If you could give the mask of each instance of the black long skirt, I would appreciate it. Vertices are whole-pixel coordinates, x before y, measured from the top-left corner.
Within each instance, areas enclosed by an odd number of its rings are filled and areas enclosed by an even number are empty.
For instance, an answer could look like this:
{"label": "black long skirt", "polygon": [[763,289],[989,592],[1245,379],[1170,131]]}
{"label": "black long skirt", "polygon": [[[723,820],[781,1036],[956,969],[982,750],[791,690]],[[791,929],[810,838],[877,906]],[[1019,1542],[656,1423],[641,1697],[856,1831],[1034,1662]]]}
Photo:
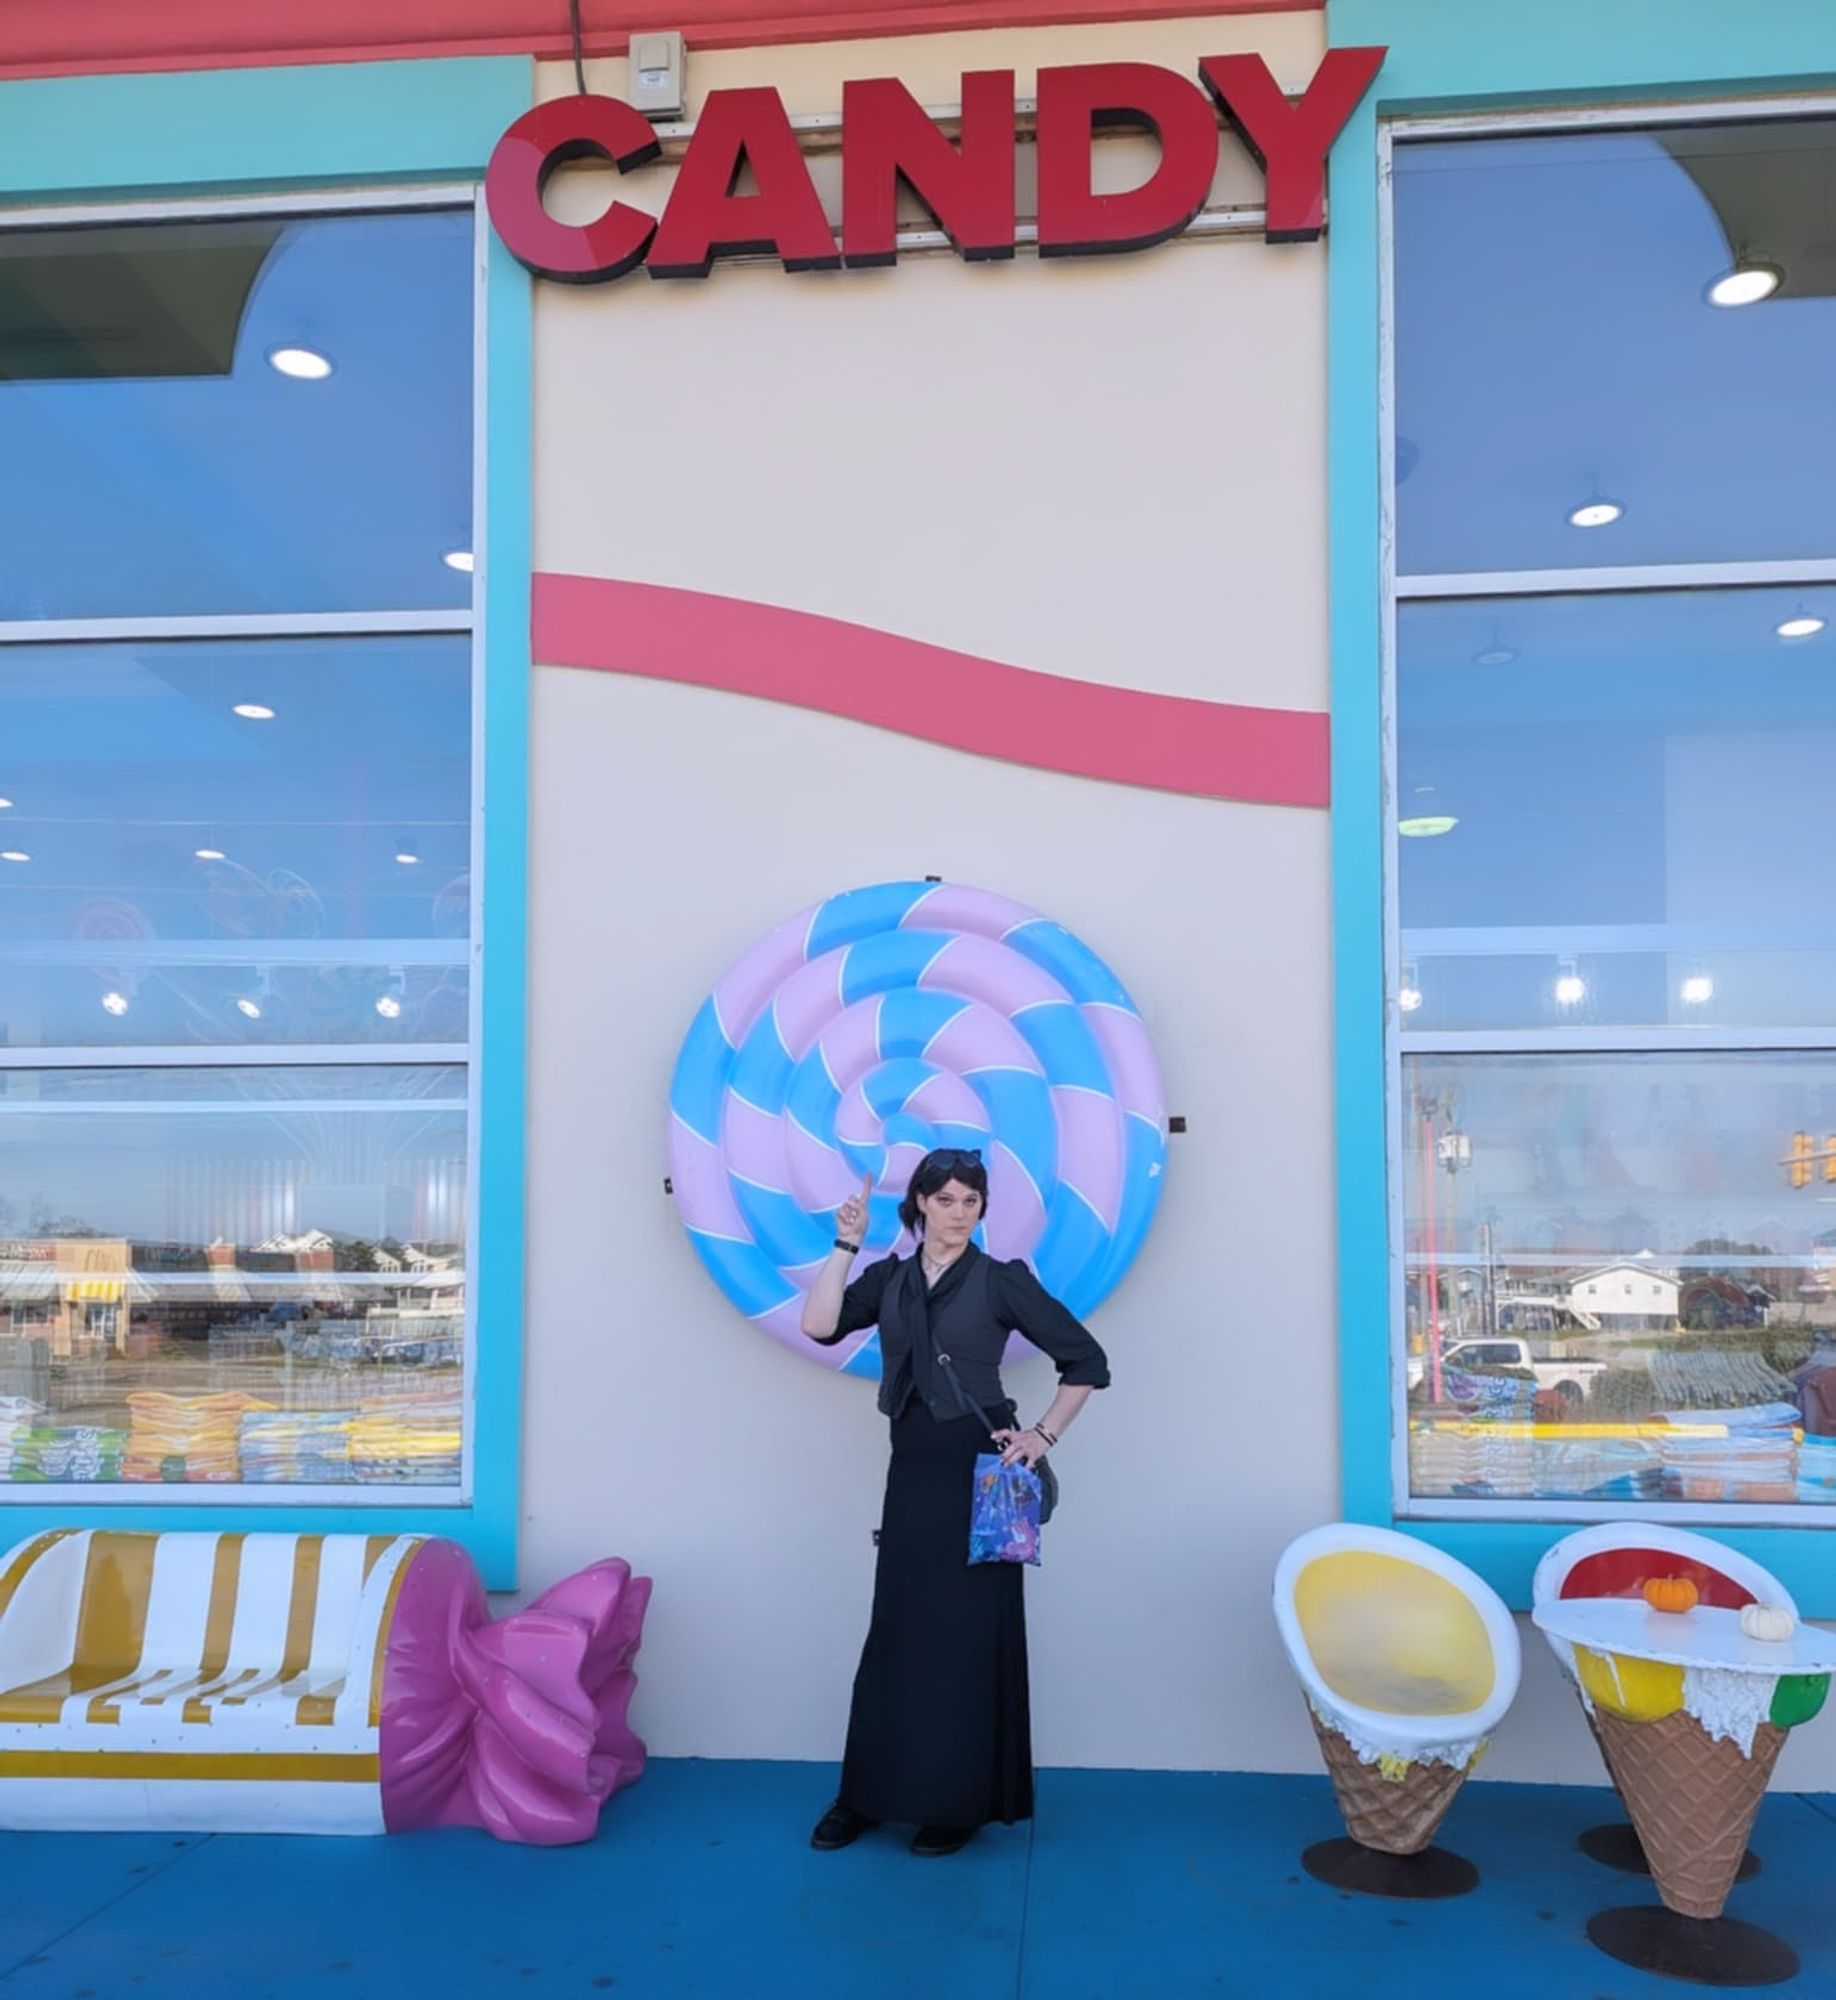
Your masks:
{"label": "black long skirt", "polygon": [[881,1528],[871,1622],[856,1676],[839,1799],[866,1819],[963,1828],[1032,1817],[1033,1785],[1022,1565],[967,1563],[973,1465],[977,1453],[993,1449],[986,1430],[974,1416],[940,1423],[915,1401],[891,1427],[892,1449]]}

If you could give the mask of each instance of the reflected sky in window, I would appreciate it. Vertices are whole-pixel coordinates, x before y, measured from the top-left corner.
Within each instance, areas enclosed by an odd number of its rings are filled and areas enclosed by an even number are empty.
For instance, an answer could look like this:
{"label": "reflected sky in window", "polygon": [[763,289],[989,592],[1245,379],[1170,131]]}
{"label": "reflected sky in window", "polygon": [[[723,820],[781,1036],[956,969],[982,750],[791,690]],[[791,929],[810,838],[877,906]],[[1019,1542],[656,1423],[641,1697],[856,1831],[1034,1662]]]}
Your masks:
{"label": "reflected sky in window", "polygon": [[442,559],[471,545],[472,215],[461,212],[173,223],[0,234],[0,616],[2,620],[466,606],[471,580]]}
{"label": "reflected sky in window", "polygon": [[1836,587],[1402,603],[1398,616],[1398,859],[1407,1029],[1648,1025],[1821,1025],[1836,1021],[1836,903],[1831,896],[1830,774],[1836,770]]}
{"label": "reflected sky in window", "polygon": [[[1396,462],[1399,570],[1402,574],[1829,556],[1836,547],[1836,120],[1784,120],[1737,126],[1398,144],[1395,155]],[[1739,308],[1716,307],[1705,294],[1731,268],[1766,265],[1783,279],[1773,296]],[[1602,498],[1625,509],[1610,526],[1571,527],[1570,510]]]}
{"label": "reflected sky in window", "polygon": [[0,849],[0,864],[0,1045],[464,1040],[468,1028],[470,640],[456,636],[16,645],[0,651]]}

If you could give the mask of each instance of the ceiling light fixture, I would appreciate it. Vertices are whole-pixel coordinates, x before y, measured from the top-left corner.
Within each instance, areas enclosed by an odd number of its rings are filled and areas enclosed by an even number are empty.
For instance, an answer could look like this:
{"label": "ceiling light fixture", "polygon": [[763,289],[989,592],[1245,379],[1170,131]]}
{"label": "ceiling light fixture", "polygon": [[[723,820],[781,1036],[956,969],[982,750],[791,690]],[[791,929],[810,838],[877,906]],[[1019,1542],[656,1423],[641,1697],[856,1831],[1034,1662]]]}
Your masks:
{"label": "ceiling light fixture", "polygon": [[1690,975],[1681,982],[1680,997],[1685,1004],[1698,1005],[1706,1003],[1713,997],[1714,985],[1712,978],[1706,975]]}
{"label": "ceiling light fixture", "polygon": [[244,719],[263,721],[275,718],[275,712],[272,708],[256,703],[241,703],[234,706],[233,713]]}
{"label": "ceiling light fixture", "polygon": [[473,551],[465,548],[457,548],[445,552],[441,559],[444,565],[455,571],[469,575],[474,572],[475,560]]}
{"label": "ceiling light fixture", "polygon": [[1455,829],[1459,823],[1458,817],[1452,815],[1441,814],[1437,815],[1419,815],[1400,820],[1397,829],[1399,836],[1411,838],[1425,838],[1443,835]]}
{"label": "ceiling light fixture", "polygon": [[29,853],[22,850],[12,849],[0,850],[0,861],[11,863],[25,863],[30,861],[32,857]]}
{"label": "ceiling light fixture", "polygon": [[1515,649],[1502,644],[1494,637],[1492,642],[1472,655],[1472,664],[1484,668],[1502,667],[1514,663],[1519,657]]}
{"label": "ceiling light fixture", "polygon": [[7,810],[13,808],[14,802],[11,798],[0,797],[0,810]]}
{"label": "ceiling light fixture", "polygon": [[1814,636],[1826,629],[1827,621],[1824,617],[1800,611],[1780,622],[1775,628],[1776,635],[1783,641],[1798,641]]}
{"label": "ceiling light fixture", "polygon": [[105,1011],[117,1018],[125,1015],[129,1010],[131,1003],[126,995],[117,990],[112,990],[102,995],[101,1004]]}
{"label": "ceiling light fixture", "polygon": [[1554,996],[1558,1004],[1567,1007],[1577,1005],[1587,997],[1587,984],[1571,964],[1565,966],[1555,982]]}
{"label": "ceiling light fixture", "polygon": [[212,862],[221,861],[226,858],[224,851],[216,848],[208,847],[201,847],[194,850],[195,858],[203,861]]}
{"label": "ceiling light fixture", "polygon": [[1782,284],[1783,270],[1769,263],[1743,261],[1711,282],[1704,294],[1711,305],[1722,308],[1737,308],[1760,302],[1772,296]]}
{"label": "ceiling light fixture", "polygon": [[1405,984],[1400,987],[1398,994],[1398,1005],[1401,1012],[1410,1013],[1419,1009],[1423,1003],[1423,995],[1420,989],[1412,984]]}
{"label": "ceiling light fixture", "polygon": [[334,365],[330,358],[319,351],[298,344],[283,344],[270,349],[267,356],[270,365],[280,374],[293,380],[318,381],[328,378],[334,371]]}
{"label": "ceiling light fixture", "polygon": [[394,859],[398,864],[406,866],[418,865],[421,859],[416,842],[406,836],[398,837]]}
{"label": "ceiling light fixture", "polygon": [[398,1018],[402,1011],[402,1002],[394,993],[384,993],[377,998],[374,1004],[375,1010],[381,1017],[392,1020]]}
{"label": "ceiling light fixture", "polygon": [[262,1017],[263,1009],[259,1001],[250,996],[244,995],[236,998],[234,1006],[246,1019],[257,1020]]}
{"label": "ceiling light fixture", "polygon": [[1626,513],[1623,504],[1603,496],[1597,496],[1571,509],[1565,517],[1569,525],[1579,529],[1592,529],[1614,524]]}

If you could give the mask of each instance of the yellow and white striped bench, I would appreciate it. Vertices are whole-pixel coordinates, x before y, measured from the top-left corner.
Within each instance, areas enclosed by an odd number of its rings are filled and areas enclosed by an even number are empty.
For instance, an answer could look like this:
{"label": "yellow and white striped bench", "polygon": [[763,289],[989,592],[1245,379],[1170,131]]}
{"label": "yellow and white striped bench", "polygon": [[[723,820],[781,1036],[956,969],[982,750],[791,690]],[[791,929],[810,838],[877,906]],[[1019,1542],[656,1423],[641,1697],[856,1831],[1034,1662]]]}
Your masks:
{"label": "yellow and white striped bench", "polygon": [[383,1831],[378,1746],[385,1641],[396,1586],[419,1537],[76,1530],[47,1533],[13,1551],[0,1569],[0,1824],[12,1827],[162,1827],[359,1833]]}
{"label": "yellow and white striped bench", "polygon": [[625,1721],[650,1584],[616,1558],[595,1564],[494,1624],[472,1559],[453,1541],[417,1536],[55,1530],[0,1557],[0,1827],[374,1833],[441,1825],[483,1826],[500,1838],[548,1845],[590,1838],[606,1797],[641,1774],[645,1750]]}

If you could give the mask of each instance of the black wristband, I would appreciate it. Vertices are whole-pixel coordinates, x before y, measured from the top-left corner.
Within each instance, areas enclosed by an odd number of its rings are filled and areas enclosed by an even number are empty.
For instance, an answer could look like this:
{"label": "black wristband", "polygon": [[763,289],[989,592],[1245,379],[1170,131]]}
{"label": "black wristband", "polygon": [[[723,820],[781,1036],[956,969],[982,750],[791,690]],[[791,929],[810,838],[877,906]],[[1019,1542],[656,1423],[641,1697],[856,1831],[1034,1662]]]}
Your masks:
{"label": "black wristband", "polygon": [[861,1248],[861,1244],[848,1242],[838,1237],[834,1241],[833,1248],[853,1255],[858,1254]]}

